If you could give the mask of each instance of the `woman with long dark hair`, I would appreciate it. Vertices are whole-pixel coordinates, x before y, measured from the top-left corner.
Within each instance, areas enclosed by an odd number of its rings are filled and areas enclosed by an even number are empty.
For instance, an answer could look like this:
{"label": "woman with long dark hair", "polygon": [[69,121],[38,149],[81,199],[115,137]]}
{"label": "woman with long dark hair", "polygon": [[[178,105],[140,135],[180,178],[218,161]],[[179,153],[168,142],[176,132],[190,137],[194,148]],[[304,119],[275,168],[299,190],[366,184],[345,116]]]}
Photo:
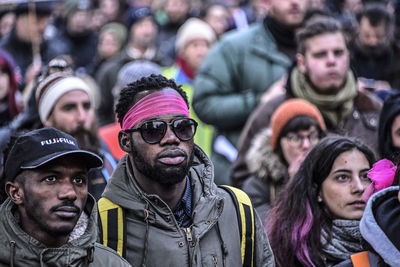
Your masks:
{"label": "woman with long dark hair", "polygon": [[331,266],[348,258],[351,254],[364,250],[359,229],[359,223],[366,205],[363,199],[363,193],[370,183],[367,173],[375,161],[374,153],[366,146],[355,140],[343,137],[326,137],[311,150],[302,163],[298,171],[289,181],[279,194],[266,220],[266,228],[277,265],[282,267],[301,266],[312,266],[316,267]]}

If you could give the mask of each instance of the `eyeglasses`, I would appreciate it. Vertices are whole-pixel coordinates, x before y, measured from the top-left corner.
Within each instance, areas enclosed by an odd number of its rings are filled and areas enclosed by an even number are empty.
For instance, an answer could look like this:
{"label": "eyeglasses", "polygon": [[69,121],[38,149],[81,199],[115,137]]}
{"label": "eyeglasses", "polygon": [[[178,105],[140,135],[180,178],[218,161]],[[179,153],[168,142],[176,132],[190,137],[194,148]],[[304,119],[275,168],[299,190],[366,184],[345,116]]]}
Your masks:
{"label": "eyeglasses", "polygon": [[286,138],[289,144],[295,147],[301,147],[301,146],[303,143],[304,139],[308,139],[311,145],[313,145],[317,144],[320,138],[319,133],[315,131],[305,136],[298,134],[290,133],[286,136],[283,138]]}
{"label": "eyeglasses", "polygon": [[134,132],[139,131],[144,141],[151,144],[159,143],[165,135],[167,130],[168,124],[176,136],[182,141],[187,141],[193,138],[195,134],[198,125],[196,121],[192,119],[186,118],[179,118],[173,120],[169,123],[161,120],[153,120],[146,122],[139,127],[135,129],[129,129],[124,131],[129,132]]}

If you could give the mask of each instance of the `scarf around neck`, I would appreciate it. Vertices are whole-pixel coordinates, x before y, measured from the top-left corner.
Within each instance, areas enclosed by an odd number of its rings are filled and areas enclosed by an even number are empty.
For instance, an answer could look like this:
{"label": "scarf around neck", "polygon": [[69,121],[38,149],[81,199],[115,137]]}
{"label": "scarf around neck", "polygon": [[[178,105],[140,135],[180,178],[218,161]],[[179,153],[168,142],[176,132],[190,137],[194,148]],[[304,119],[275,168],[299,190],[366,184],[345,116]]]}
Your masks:
{"label": "scarf around neck", "polygon": [[345,220],[337,219],[332,221],[332,238],[328,244],[328,235],[324,228],[322,230],[321,237],[321,241],[323,245],[323,253],[326,260],[326,266],[330,266],[338,263],[345,260],[350,259],[350,255],[357,253],[365,249],[363,245],[363,239],[359,229],[359,220]]}
{"label": "scarf around neck", "polygon": [[302,98],[310,102],[318,107],[325,119],[328,119],[330,123],[336,127],[342,127],[347,116],[352,112],[354,104],[354,99],[357,95],[357,87],[355,78],[353,74],[350,70],[347,73],[346,81],[340,91],[335,95],[322,95],[317,93],[304,75],[296,66],[291,73],[291,80],[290,80],[293,93],[295,97]]}

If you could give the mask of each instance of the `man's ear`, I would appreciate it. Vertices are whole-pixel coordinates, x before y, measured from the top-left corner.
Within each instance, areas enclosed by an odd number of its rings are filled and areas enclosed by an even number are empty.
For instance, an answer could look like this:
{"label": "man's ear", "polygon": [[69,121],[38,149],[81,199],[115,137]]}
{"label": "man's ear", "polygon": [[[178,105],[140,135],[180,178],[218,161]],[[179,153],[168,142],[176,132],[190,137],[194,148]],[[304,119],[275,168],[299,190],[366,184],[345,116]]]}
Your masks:
{"label": "man's ear", "polygon": [[123,151],[128,153],[131,152],[131,141],[130,134],[126,132],[122,131],[120,131],[118,137],[120,147]]}
{"label": "man's ear", "polygon": [[304,74],[306,73],[306,71],[305,60],[304,55],[297,53],[296,56],[297,65],[299,69],[300,72]]}
{"label": "man's ear", "polygon": [[8,181],[10,182],[6,182],[5,187],[5,189],[7,194],[10,198],[16,205],[20,205],[23,204],[24,195],[22,185],[21,183],[15,181],[13,182]]}
{"label": "man's ear", "polygon": [[52,127],[53,126],[51,120],[50,119],[50,115],[49,118],[48,117],[44,123],[44,126],[48,127]]}

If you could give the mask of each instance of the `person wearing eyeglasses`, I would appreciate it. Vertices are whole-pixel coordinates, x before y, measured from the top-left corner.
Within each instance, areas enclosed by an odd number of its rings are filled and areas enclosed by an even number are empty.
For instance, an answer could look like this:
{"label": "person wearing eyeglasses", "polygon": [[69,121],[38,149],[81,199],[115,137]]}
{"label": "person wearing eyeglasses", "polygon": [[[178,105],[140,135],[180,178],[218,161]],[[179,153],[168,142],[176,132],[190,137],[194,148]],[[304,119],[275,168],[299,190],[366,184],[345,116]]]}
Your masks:
{"label": "person wearing eyeglasses", "polygon": [[255,208],[262,219],[266,217],[271,205],[274,201],[277,193],[297,171],[300,165],[309,151],[318,143],[321,138],[325,136],[326,127],[322,115],[316,106],[303,99],[295,98],[286,101],[278,107],[272,116],[270,127],[264,129],[255,137],[247,154],[246,159],[246,163],[249,167],[251,174],[245,181],[242,188],[249,196]]}
{"label": "person wearing eyeglasses", "polygon": [[[215,184],[212,163],[202,149],[194,143],[193,138],[196,132],[197,122],[190,118],[187,97],[184,91],[172,80],[168,80],[164,76],[152,74],[127,85],[121,90],[116,109],[117,117],[122,129],[118,137],[120,146],[127,154],[119,162],[99,202],[100,220],[99,224],[103,242],[112,247],[111,233],[120,231],[120,226],[110,229],[109,217],[104,218],[102,203],[108,202],[110,206],[118,206],[123,214],[125,239],[114,248],[118,251],[123,245],[122,254],[133,266],[242,266],[240,227],[233,198],[226,191]],[[255,212],[252,266],[274,266],[274,258],[259,216]]]}

